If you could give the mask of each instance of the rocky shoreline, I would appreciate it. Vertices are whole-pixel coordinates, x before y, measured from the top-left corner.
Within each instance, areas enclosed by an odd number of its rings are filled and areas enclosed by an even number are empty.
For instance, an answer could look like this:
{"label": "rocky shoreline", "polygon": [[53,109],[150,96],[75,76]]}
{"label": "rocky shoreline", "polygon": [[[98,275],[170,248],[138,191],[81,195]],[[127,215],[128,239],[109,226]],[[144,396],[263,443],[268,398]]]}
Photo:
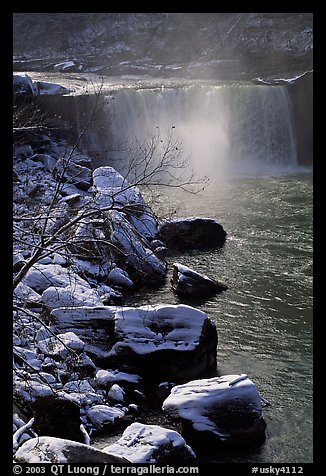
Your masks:
{"label": "rocky shoreline", "polygon": [[[90,157],[49,129],[31,126],[16,128],[14,139],[13,175],[14,243],[13,267],[14,275],[13,316],[14,370],[14,462],[51,462],[56,463],[93,462],[170,464],[197,460],[201,453],[203,442],[211,441],[213,454],[221,446],[235,447],[262,443],[266,435],[260,396],[257,387],[245,374],[218,376],[216,370],[217,328],[207,314],[191,306],[163,304],[135,307],[123,305],[124,299],[134,290],[162,284],[167,276],[166,254],[176,250],[222,247],[227,235],[221,224],[212,218],[186,217],[160,223],[144,199],[139,188],[109,166],[93,169]],[[204,296],[227,290],[227,286],[176,263],[175,292]],[[28,76],[14,76],[14,97],[25,105],[41,94],[66,94],[65,88],[47,83],[35,84]],[[144,420],[146,408],[158,408],[170,426],[163,427]],[[93,437],[100,434],[117,436],[116,442],[100,451],[92,446]]]}

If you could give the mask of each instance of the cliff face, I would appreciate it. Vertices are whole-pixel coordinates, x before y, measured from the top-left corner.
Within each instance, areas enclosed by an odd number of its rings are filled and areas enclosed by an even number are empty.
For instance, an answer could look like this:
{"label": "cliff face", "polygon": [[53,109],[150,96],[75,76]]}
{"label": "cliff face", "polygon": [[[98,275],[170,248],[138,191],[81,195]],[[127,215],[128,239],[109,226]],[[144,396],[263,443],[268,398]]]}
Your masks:
{"label": "cliff face", "polygon": [[96,71],[106,74],[119,74],[134,73],[169,76],[186,75],[192,77],[212,77],[219,78],[251,76],[263,73],[271,75],[312,69],[313,29],[312,13],[15,13],[13,27],[14,37],[14,69],[53,70],[54,65],[62,61],[76,58],[83,71]]}

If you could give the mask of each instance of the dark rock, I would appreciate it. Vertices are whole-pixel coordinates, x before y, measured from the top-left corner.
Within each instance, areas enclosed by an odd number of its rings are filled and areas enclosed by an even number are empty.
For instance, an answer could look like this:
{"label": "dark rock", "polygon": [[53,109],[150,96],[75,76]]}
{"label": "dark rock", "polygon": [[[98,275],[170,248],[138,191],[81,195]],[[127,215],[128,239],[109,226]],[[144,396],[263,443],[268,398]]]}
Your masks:
{"label": "dark rock", "polygon": [[189,268],[179,263],[173,263],[173,273],[171,281],[172,289],[175,293],[182,296],[198,298],[211,296],[226,290],[228,286],[218,281],[212,279],[205,275],[200,274]]}
{"label": "dark rock", "polygon": [[226,375],[209,379],[196,380],[173,388],[170,395],[163,403],[163,409],[169,417],[182,422],[182,434],[186,441],[197,451],[205,450],[205,447],[214,445],[239,446],[258,444],[264,442],[266,424],[262,416],[261,398],[257,388],[251,380],[244,374],[239,375]]}
{"label": "dark rock", "polygon": [[53,395],[43,396],[38,396],[34,401],[30,403],[30,408],[34,417],[34,422],[33,427],[38,435],[54,436],[60,438],[70,439],[76,441],[83,442],[84,440],[83,436],[80,430],[80,426],[81,422],[80,417],[80,408],[78,404],[65,398],[60,398],[53,393]]}
{"label": "dark rock", "polygon": [[180,250],[208,248],[217,248],[222,247],[226,239],[227,234],[221,224],[216,220],[208,218],[190,217],[190,218],[170,220],[162,224],[159,230],[157,237],[164,242],[169,249],[174,250]]}
{"label": "dark rock", "polygon": [[81,464],[104,463],[130,463],[124,458],[112,455],[107,452],[105,453],[90,446],[66,439],[56,438],[49,436],[39,436],[41,437],[31,439],[26,442],[19,448],[14,457],[16,462],[21,463],[77,463]]}

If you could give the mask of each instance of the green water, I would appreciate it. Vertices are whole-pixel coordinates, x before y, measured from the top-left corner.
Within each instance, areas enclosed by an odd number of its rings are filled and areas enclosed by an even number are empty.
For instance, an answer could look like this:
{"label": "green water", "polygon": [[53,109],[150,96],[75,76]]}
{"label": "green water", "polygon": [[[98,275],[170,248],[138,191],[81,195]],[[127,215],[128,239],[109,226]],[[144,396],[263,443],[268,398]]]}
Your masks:
{"label": "green water", "polygon": [[219,373],[247,373],[257,386],[261,394],[271,405],[262,411],[267,424],[266,440],[262,448],[213,457],[214,461],[301,463],[312,462],[312,373],[313,369],[312,308],[312,174],[308,172],[291,176],[260,178],[244,178],[223,183],[212,184],[200,195],[191,195],[172,189],[163,190],[155,205],[162,215],[171,213],[175,216],[206,216],[218,219],[223,225],[228,234],[224,248],[219,251],[192,252],[168,258],[169,274],[166,285],[158,290],[135,298],[134,305],[163,302],[172,304],[187,302],[176,297],[170,290],[169,279],[173,262],[177,261],[226,283],[230,287],[227,291],[203,303],[195,303],[194,306],[204,311],[216,322],[219,338],[217,352]]}

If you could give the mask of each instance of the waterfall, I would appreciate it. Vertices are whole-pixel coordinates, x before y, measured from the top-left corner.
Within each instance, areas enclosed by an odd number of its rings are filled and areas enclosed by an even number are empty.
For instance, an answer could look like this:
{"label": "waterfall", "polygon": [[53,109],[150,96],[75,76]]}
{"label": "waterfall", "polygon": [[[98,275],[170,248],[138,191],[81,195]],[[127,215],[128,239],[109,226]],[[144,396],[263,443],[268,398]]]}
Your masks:
{"label": "waterfall", "polygon": [[164,143],[170,132],[181,149],[184,156],[188,157],[196,173],[217,179],[226,175],[243,174],[255,175],[291,171],[297,164],[296,144],[291,105],[286,86],[264,86],[245,83],[236,83],[218,86],[206,85],[192,85],[170,88],[166,87],[137,89],[127,88],[118,90],[114,96],[114,101],[110,101],[111,124],[107,131],[111,151],[110,158],[118,169],[130,153],[126,143],[141,144],[158,135]]}

